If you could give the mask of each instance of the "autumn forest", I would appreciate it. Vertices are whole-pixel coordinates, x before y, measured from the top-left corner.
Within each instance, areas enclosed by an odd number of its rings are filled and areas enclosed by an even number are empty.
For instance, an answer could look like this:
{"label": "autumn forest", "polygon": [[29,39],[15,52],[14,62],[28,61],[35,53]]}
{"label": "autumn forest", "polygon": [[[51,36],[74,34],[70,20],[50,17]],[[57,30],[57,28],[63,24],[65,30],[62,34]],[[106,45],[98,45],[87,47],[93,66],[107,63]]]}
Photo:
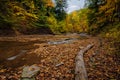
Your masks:
{"label": "autumn forest", "polygon": [[[120,78],[120,0],[85,0],[84,2],[85,4],[83,8],[74,11],[70,13],[67,13],[68,4],[68,0],[0,0],[0,80],[119,80]],[[82,74],[81,75],[75,72],[77,71],[81,71],[80,69],[75,69],[79,67],[76,61],[76,56],[82,58],[84,57],[84,63],[80,62],[84,68],[85,67],[83,72],[79,72]],[[85,56],[81,56],[79,54],[81,52],[86,52],[81,54]]]}
{"label": "autumn forest", "polygon": [[[85,6],[84,8],[73,12],[69,14],[66,13],[67,3],[67,1],[63,0],[55,0],[55,3],[52,2],[52,0],[30,0],[32,1],[26,0],[1,0],[0,3],[0,12],[1,10],[0,17],[0,24],[1,34],[5,34],[4,31],[5,30],[9,30],[13,32],[10,33],[20,34],[18,33],[28,33],[32,31],[30,30],[36,30],[41,28],[42,29],[47,29],[43,31],[47,32],[48,29],[48,33],[59,34],[59,33],[76,32],[80,33],[81,32],[88,32],[92,34],[97,34],[102,33],[108,36],[116,37],[119,36],[120,32],[119,34],[120,11],[119,9],[120,1],[118,0],[86,0],[85,2]],[[38,30],[36,33],[38,32],[39,34]],[[7,35],[7,31],[6,32]]]}

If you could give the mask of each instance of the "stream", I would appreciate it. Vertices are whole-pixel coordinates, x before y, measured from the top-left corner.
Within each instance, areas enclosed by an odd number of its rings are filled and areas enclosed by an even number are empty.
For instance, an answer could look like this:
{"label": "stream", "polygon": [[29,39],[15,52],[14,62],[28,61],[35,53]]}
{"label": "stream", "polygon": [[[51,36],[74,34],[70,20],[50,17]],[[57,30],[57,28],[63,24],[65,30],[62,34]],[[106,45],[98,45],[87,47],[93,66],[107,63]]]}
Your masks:
{"label": "stream", "polygon": [[[28,55],[27,53],[31,51],[31,50],[36,48],[38,47],[33,45],[36,43],[43,43],[39,41],[33,42],[26,42],[12,41],[0,41],[0,67],[16,67],[25,65],[27,62],[27,65],[32,64],[34,64],[37,60],[38,59],[37,55]],[[34,59],[35,57],[35,61],[31,60],[33,56]]]}
{"label": "stream", "polygon": [[[27,65],[35,64],[40,62],[40,56],[38,56],[35,54],[28,54],[31,50],[35,50],[38,46],[33,45],[37,43],[39,44],[46,43],[49,45],[55,45],[64,44],[68,44],[72,43],[76,40],[79,40],[79,38],[72,38],[68,37],[70,38],[66,38],[58,40],[50,40],[46,41],[44,37],[42,42],[41,40],[31,41],[24,42],[18,41],[0,41],[0,68],[3,67],[1,68],[6,67],[4,68],[9,67],[17,67]],[[79,36],[83,37],[87,37],[87,34],[76,34]],[[33,59],[35,60],[32,60]]]}

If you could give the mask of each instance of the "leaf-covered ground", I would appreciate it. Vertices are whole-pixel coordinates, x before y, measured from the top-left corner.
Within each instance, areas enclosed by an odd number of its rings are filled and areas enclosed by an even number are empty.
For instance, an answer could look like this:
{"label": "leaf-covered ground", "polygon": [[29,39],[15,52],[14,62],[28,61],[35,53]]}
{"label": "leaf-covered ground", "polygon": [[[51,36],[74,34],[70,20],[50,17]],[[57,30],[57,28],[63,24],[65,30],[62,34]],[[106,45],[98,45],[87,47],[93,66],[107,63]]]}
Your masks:
{"label": "leaf-covered ground", "polygon": [[[39,36],[41,35],[32,36],[28,36],[10,37],[2,37],[1,36],[0,41],[12,41],[27,42],[30,44],[32,43],[31,47],[29,47],[28,51],[23,55],[12,61],[0,61],[0,80],[19,80],[20,77],[22,72],[23,67],[27,65],[36,65],[40,67],[40,71],[38,75],[36,76],[36,80],[74,80],[75,74],[74,76],[75,62],[75,58],[77,54],[81,49],[85,47],[89,44],[94,44],[94,47],[87,52],[84,56],[85,64],[87,70],[88,78],[90,80],[119,80],[120,78],[120,58],[114,54],[111,54],[111,51],[115,49],[113,48],[112,48],[108,45],[109,43],[105,41],[107,40],[96,38],[98,37],[80,37],[80,35],[73,34],[69,35],[45,35]],[[72,39],[70,38],[75,39],[69,43],[63,44],[48,44],[49,41],[58,41]]]}

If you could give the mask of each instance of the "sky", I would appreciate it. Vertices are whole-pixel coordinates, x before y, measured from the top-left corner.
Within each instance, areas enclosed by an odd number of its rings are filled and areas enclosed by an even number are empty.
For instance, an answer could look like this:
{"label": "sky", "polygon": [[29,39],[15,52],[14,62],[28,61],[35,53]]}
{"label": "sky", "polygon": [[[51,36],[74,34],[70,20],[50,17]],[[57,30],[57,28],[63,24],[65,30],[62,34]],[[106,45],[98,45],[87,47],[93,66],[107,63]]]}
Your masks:
{"label": "sky", "polygon": [[[67,0],[68,8],[67,9],[67,13],[70,13],[76,10],[78,10],[84,7],[84,1],[86,0]],[[53,0],[52,0],[53,2],[55,1]]]}
{"label": "sky", "polygon": [[67,13],[69,13],[73,11],[78,10],[84,7],[84,0],[68,0],[68,4]]}

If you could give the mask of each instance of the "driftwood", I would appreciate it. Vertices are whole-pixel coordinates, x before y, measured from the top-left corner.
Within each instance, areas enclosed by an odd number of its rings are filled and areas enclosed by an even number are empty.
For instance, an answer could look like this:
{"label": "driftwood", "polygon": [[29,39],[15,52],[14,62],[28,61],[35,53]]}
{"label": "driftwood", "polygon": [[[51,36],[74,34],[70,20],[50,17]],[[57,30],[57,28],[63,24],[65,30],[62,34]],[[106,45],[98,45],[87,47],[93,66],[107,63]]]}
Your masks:
{"label": "driftwood", "polygon": [[61,63],[57,64],[56,63],[56,67],[60,66],[64,64],[62,61]]}
{"label": "driftwood", "polygon": [[87,47],[81,50],[80,51],[77,55],[75,59],[75,80],[88,80],[87,74],[84,63],[83,57],[84,53],[85,53],[94,46],[92,45],[94,44],[89,44]]}

